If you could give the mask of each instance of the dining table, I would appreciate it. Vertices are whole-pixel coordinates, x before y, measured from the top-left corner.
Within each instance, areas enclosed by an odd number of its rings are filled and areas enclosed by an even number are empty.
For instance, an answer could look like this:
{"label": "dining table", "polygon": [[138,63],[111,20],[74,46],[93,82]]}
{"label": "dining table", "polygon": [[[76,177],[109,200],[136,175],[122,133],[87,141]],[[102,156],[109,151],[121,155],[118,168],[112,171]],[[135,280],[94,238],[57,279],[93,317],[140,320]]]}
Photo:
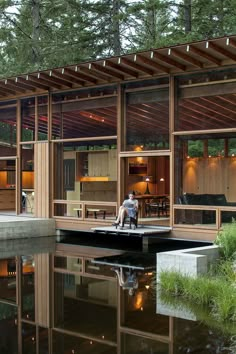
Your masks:
{"label": "dining table", "polygon": [[140,195],[135,195],[135,199],[137,199],[139,204],[139,217],[144,218],[148,216],[148,207],[152,200],[158,200],[160,204],[164,198],[169,197],[169,195],[167,194],[144,194]]}

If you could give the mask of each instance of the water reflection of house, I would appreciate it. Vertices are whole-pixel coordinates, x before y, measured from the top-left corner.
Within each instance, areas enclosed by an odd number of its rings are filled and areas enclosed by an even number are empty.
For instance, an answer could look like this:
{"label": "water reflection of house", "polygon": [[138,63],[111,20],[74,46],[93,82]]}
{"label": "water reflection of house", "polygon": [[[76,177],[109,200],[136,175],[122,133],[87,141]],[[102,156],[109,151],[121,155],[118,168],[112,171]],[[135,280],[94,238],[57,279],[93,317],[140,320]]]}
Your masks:
{"label": "water reflection of house", "polygon": [[[43,253],[36,253],[32,252],[32,256],[20,255],[0,260],[0,265],[15,264],[15,283],[14,294],[0,291],[0,327],[3,323],[6,329],[5,339],[1,343],[9,342],[11,336],[12,342],[8,349],[18,346],[18,352],[38,354],[42,352],[53,354],[76,353],[80,350],[84,353],[105,353],[124,354],[128,352],[134,354],[139,353],[146,353],[147,348],[150,352],[157,350],[171,353],[172,341],[171,337],[172,325],[168,316],[156,315],[155,306],[155,296],[151,296],[149,285],[152,278],[153,258],[140,254],[140,259],[136,270],[139,281],[139,285],[133,297],[128,292],[120,287],[115,273],[110,263],[115,258],[121,260],[133,258],[132,253],[127,254],[123,251],[87,246],[77,246],[58,244],[54,253],[54,247],[52,243],[47,254],[45,247]],[[140,264],[146,256],[146,265],[142,268]],[[0,287],[2,290],[3,278],[0,275]],[[132,268],[138,258],[135,253]],[[108,258],[108,264],[101,262]],[[123,263],[123,267],[127,267],[127,263]],[[7,279],[11,281],[9,273]]]}
{"label": "water reflection of house", "polygon": [[[235,54],[235,36],[231,36],[132,54],[128,54],[118,58],[112,57],[102,60],[32,73],[0,81],[0,212],[27,213],[39,217],[55,218],[57,229],[70,230],[88,230],[92,227],[110,225],[117,215],[117,208],[129,190],[136,191],[140,206],[139,223],[151,226],[171,226],[173,237],[190,238],[213,240],[222,223],[230,222],[236,214],[236,192],[234,178],[236,170],[235,155],[236,151],[235,82],[236,59]],[[26,205],[22,205],[22,192],[26,193]]]}

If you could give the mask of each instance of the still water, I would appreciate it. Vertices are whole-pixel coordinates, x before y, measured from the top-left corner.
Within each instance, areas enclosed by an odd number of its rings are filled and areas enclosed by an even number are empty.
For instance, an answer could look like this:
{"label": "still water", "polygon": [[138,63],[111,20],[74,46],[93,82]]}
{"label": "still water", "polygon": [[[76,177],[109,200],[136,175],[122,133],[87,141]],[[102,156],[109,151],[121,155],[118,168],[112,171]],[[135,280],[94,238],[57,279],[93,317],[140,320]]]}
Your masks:
{"label": "still water", "polygon": [[173,249],[180,249],[200,246],[200,243],[177,242],[164,241],[144,251],[139,240],[129,238],[123,239],[77,234],[59,241],[53,238],[36,238],[32,240],[0,241],[0,354],[142,354],[223,353],[236,353],[236,328],[230,323],[219,323],[208,316],[207,309],[198,309],[192,304],[186,305],[175,299],[163,297],[155,284],[155,253]]}

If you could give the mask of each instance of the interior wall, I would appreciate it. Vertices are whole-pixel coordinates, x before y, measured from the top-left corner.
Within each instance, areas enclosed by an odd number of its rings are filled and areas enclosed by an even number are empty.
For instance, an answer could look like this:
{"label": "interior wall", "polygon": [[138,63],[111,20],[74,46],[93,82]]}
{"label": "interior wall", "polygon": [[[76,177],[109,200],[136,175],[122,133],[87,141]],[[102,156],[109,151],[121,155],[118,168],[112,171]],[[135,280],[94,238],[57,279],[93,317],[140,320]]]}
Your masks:
{"label": "interior wall", "polygon": [[236,158],[234,157],[225,158],[219,157],[214,157],[216,158],[189,159],[184,162],[183,169],[183,192],[188,193],[205,194],[203,193],[212,194],[225,194],[228,201],[236,201],[236,186],[235,182],[236,170]]}
{"label": "interior wall", "polygon": [[[169,184],[170,186],[169,179],[169,156],[160,156],[156,157],[148,157],[147,164],[148,162],[147,174],[150,178],[150,182],[148,183],[148,187],[151,195],[152,194],[160,195],[165,194],[169,194]],[[145,175],[131,175],[127,174],[127,193],[130,191],[135,191],[136,194],[145,194],[147,184],[145,181]]]}

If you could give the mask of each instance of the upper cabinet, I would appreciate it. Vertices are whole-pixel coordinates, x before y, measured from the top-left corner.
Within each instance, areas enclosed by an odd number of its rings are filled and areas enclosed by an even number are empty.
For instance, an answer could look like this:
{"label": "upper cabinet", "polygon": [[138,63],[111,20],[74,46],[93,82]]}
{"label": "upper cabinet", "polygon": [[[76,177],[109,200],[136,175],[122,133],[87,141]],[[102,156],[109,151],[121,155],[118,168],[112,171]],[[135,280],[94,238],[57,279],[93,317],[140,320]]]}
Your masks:
{"label": "upper cabinet", "polygon": [[94,177],[109,176],[108,165],[108,151],[95,151],[97,152],[92,152],[88,154],[88,174],[90,177]]}
{"label": "upper cabinet", "polygon": [[77,152],[77,179],[80,181],[117,181],[117,161],[116,150],[106,150],[101,151]]}

